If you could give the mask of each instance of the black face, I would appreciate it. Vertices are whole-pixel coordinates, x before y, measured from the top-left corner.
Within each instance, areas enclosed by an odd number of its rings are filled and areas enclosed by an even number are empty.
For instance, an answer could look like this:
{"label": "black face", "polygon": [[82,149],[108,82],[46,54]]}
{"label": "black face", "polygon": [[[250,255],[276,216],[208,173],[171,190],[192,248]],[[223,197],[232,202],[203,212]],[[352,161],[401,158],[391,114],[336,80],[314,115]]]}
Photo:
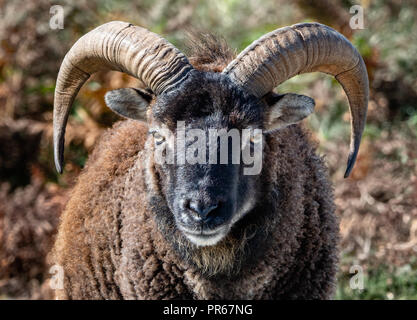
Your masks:
{"label": "black face", "polygon": [[[191,243],[201,246],[214,245],[226,236],[234,224],[253,209],[257,201],[263,158],[263,130],[268,133],[274,132],[300,121],[314,111],[314,100],[308,97],[291,93],[280,95],[271,92],[261,99],[253,97],[235,84],[225,74],[193,71],[188,74],[186,79],[177,87],[159,95],[154,102],[150,93],[130,88],[114,90],[106,94],[106,103],[112,110],[125,117],[148,122],[150,135],[146,145],[145,152],[148,158],[147,181],[151,203],[155,203],[154,208],[158,208],[156,218],[165,235],[170,234],[177,238],[179,229]],[[181,244],[184,237],[179,236]]]}
{"label": "black face", "polygon": [[160,180],[160,185],[167,204],[174,216],[176,227],[193,243],[200,246],[214,245],[226,236],[234,224],[252,209],[256,201],[259,181],[259,175],[262,165],[262,132],[253,129],[263,129],[262,109],[261,102],[243,92],[222,74],[193,72],[180,88],[158,97],[155,105],[152,109],[153,113],[150,123],[150,130],[154,153],[156,170]]}

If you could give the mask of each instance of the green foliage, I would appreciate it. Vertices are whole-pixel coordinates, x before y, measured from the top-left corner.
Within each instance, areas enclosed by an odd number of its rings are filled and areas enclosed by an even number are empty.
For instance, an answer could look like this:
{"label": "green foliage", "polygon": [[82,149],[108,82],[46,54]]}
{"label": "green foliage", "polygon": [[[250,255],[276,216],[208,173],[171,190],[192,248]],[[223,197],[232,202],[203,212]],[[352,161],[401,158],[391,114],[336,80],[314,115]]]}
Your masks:
{"label": "green foliage", "polygon": [[371,53],[370,47],[376,47],[385,69],[380,71],[384,73],[384,77],[392,79],[400,77],[404,77],[407,83],[412,85],[417,77],[417,3],[411,0],[398,2],[394,1],[376,0],[371,3],[370,7],[364,9],[365,21],[365,29],[357,32],[353,38],[353,42],[359,49],[362,55],[369,57]]}
{"label": "green foliage", "polygon": [[368,271],[364,276],[364,290],[350,288],[350,280],[353,275],[354,274],[344,273],[339,274],[338,285],[335,299],[352,299],[356,300],[363,299],[373,300],[376,299],[380,300],[385,299],[417,299],[417,269],[415,264],[407,264],[403,266],[391,268],[387,266],[382,265]]}

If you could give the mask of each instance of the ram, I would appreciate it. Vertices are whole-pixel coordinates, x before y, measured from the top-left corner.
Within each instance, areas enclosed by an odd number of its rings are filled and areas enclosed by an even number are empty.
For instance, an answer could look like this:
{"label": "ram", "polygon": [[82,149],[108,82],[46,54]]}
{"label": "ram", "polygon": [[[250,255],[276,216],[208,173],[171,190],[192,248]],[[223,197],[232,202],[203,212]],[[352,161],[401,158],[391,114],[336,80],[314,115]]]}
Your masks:
{"label": "ram", "polygon": [[[332,189],[323,160],[317,155],[308,133],[298,122],[314,111],[314,100],[304,95],[273,93],[275,87],[297,74],[318,71],[333,75],[343,87],[349,101],[352,127],[351,146],[345,177],[349,175],[355,161],[365,123],[368,99],[368,80],[365,65],[360,55],[345,37],[329,27],[316,23],[299,24],[275,30],[257,40],[235,58],[230,49],[209,37],[194,45],[194,52],[189,59],[171,44],[156,34],[124,22],[109,22],[81,37],[66,55],[57,78],[54,111],[54,143],[56,168],[62,173],[65,128],[71,105],[78,91],[91,74],[99,70],[117,70],[138,78],[145,84],[146,90],[127,88],[107,92],[105,101],[113,111],[129,119],[118,123],[104,134],[92,154],[73,191],[62,217],[51,261],[64,269],[64,288],[55,292],[59,299],[324,299],[332,296],[338,259],[338,221],[335,215]],[[239,140],[237,152],[231,134],[225,148],[218,148],[209,161],[185,161],[179,150],[180,135],[186,137],[181,148],[187,149],[187,160],[210,149],[210,138],[196,148],[195,131],[209,137],[212,130],[227,132],[249,130],[252,134]],[[244,172],[251,166],[243,162],[244,152],[261,161],[260,172]],[[159,161],[169,154],[173,156],[173,162]],[[216,145],[223,135],[215,136]]]}

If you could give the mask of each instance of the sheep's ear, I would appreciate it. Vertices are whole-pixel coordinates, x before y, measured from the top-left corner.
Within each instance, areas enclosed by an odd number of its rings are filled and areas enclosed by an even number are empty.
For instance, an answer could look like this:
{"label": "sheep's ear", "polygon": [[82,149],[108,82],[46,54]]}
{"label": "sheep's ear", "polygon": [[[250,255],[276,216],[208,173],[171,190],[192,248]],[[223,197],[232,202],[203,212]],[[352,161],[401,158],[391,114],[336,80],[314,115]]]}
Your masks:
{"label": "sheep's ear", "polygon": [[265,100],[268,106],[265,110],[264,126],[267,131],[277,130],[300,121],[310,115],[314,110],[315,103],[313,99],[307,96],[290,93],[281,95],[275,94],[271,94],[265,98]]}
{"label": "sheep's ear", "polygon": [[137,120],[146,121],[146,111],[148,106],[152,99],[152,95],[145,91],[137,89],[131,88],[124,88],[110,91],[105,94],[105,102],[108,107],[116,113],[124,117]]}

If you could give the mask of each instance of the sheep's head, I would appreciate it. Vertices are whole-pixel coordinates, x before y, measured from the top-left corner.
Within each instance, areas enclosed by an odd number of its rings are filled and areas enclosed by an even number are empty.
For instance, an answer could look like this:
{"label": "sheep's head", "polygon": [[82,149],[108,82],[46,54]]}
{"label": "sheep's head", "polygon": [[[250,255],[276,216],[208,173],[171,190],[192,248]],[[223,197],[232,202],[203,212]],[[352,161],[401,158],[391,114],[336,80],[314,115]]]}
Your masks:
{"label": "sheep's head", "polygon": [[[226,236],[232,226],[251,210],[256,201],[262,163],[263,135],[300,121],[314,111],[314,101],[310,98],[294,94],[279,95],[272,93],[274,87],[298,73],[320,71],[334,75],[344,88],[349,100],[352,119],[352,140],[346,176],[350,173],[356,158],[365,121],[368,97],[368,82],[366,70],[362,58],[349,41],[331,28],[318,24],[302,24],[280,29],[266,35],[247,48],[220,73],[204,72],[195,70],[184,55],[165,40],[147,30],[120,22],[111,22],[92,31],[80,39],[68,53],[60,69],[55,96],[54,121],[54,136],[55,160],[58,171],[62,172],[64,133],[70,106],[79,89],[92,73],[104,68],[123,71],[140,79],[148,87],[149,91],[128,88],[111,91],[106,96],[107,105],[115,112],[125,117],[148,123],[150,133],[146,146],[147,158],[152,158],[164,198],[175,219],[177,228],[193,243],[199,245],[214,245]],[[226,147],[222,148],[222,136],[226,136]],[[239,139],[234,141],[233,129]],[[245,154],[250,161],[245,161]]]}
{"label": "sheep's head", "polygon": [[162,94],[154,99],[146,92],[131,88],[114,90],[106,94],[106,103],[112,110],[125,117],[148,122],[150,142],[146,143],[146,154],[152,158],[158,177],[158,186],[175,218],[176,226],[196,245],[213,245],[226,235],[234,223],[250,211],[256,202],[259,178],[262,167],[263,135],[275,129],[299,121],[313,111],[314,101],[310,98],[293,94],[281,95],[270,94],[267,99],[258,99],[244,91],[224,74],[195,71],[174,90]]}

